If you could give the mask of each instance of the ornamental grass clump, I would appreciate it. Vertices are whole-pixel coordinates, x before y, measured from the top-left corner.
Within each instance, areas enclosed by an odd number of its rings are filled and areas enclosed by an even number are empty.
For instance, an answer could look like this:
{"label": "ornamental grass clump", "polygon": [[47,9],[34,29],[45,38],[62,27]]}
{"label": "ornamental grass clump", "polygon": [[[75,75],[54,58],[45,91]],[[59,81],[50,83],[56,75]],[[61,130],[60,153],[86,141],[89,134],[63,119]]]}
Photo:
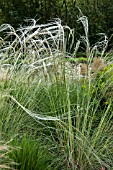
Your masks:
{"label": "ornamental grass clump", "polygon": [[[35,139],[30,147],[35,147],[34,142],[40,135],[46,137],[51,142],[51,146],[48,144],[50,151],[54,156],[53,164],[55,165],[59,163],[59,167],[55,166],[57,170],[60,166],[62,169],[75,170],[97,170],[105,169],[112,170],[113,166],[113,122],[112,124],[113,114],[112,100],[109,99],[109,101],[105,106],[103,100],[105,96],[103,92],[107,87],[105,83],[101,91],[101,78],[100,74],[106,65],[103,61],[104,59],[104,54],[107,47],[107,37],[105,34],[103,39],[92,46],[90,46],[88,35],[88,21],[86,16],[81,15],[78,21],[82,23],[85,33],[76,44],[72,55],[66,48],[66,44],[69,39],[71,39],[70,48],[74,45],[74,40],[73,31],[68,27],[61,26],[61,21],[58,19],[54,22],[48,24],[40,25],[34,20],[30,20],[29,25],[25,27],[22,27],[16,30],[9,25],[3,25],[0,27],[0,31],[5,31],[9,30],[7,35],[6,40],[1,38],[1,50],[2,54],[1,67],[4,66],[9,67],[10,77],[9,81],[5,81],[1,86],[2,92],[0,99],[1,103],[0,107],[1,113],[0,111],[1,123],[0,130],[11,135],[19,134],[22,138],[27,133],[30,137],[35,136]],[[85,61],[86,71],[83,76],[81,73],[81,58],[77,60],[77,53],[82,43],[85,43]],[[102,61],[103,67],[96,69],[97,65],[93,65],[100,59]],[[99,59],[97,54],[101,48],[101,55]],[[68,53],[70,57],[68,61],[65,60]],[[71,57],[74,59],[74,63],[69,61]],[[109,82],[112,83],[112,78],[109,76]],[[30,162],[29,157],[27,157],[28,162]],[[64,30],[68,30],[69,34]],[[25,161],[23,155],[22,159]],[[22,151],[21,154],[25,155]],[[93,73],[96,76],[92,76]]]}

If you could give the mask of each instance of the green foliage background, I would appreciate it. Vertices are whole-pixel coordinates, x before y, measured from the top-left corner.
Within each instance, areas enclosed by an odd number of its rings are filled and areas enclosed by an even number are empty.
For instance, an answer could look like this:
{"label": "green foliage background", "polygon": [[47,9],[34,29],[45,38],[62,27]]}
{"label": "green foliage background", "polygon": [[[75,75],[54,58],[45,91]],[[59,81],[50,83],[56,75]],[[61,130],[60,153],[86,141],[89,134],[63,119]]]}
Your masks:
{"label": "green foliage background", "polygon": [[83,30],[81,25],[81,27],[76,23],[77,19],[78,14],[79,16],[79,11],[76,6],[80,8],[84,15],[85,15],[89,18],[90,41],[94,43],[98,36],[95,35],[98,33],[103,33],[103,32],[107,34],[109,38],[113,32],[113,14],[112,16],[113,8],[113,0],[7,0],[0,0],[0,25],[4,23],[8,23],[17,28],[20,24],[24,23],[24,19],[32,18],[39,19],[39,23],[46,23],[54,18],[61,18],[63,23],[66,24],[72,28],[75,28],[75,32],[78,33],[78,31],[81,35],[82,30]]}

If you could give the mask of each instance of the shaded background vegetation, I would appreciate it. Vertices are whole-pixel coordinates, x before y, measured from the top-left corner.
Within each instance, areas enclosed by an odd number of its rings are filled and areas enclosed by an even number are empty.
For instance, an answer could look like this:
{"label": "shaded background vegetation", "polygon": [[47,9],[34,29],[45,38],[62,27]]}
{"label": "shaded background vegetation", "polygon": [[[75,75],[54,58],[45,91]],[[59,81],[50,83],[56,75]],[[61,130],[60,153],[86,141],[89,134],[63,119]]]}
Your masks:
{"label": "shaded background vegetation", "polygon": [[110,39],[112,35],[113,31],[113,0],[0,0],[0,25],[4,23],[9,23],[16,28],[20,26],[18,25],[24,23],[24,19],[32,18],[39,19],[38,23],[46,23],[51,20],[60,17],[63,23],[68,25],[72,28],[75,28],[76,38],[77,38],[78,33],[82,35],[82,27],[78,24],[77,23],[77,16],[79,15],[79,11],[76,6],[77,5],[82,10],[83,14],[87,16],[89,21],[89,30],[90,30],[89,34],[90,42],[94,44],[97,40],[97,34],[100,33],[106,33],[108,36],[110,40],[109,45],[111,49],[112,45],[112,38]]}

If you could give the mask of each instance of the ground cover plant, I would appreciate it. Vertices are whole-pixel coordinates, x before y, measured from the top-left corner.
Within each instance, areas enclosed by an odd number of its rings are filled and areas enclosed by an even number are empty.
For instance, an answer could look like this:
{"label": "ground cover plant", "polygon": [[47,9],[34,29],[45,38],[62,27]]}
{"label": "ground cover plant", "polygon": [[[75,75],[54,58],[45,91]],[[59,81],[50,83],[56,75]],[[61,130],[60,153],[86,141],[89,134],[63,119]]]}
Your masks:
{"label": "ground cover plant", "polygon": [[[104,169],[108,170],[112,170],[113,166],[113,111],[113,99],[111,95],[113,87],[112,84],[113,80],[112,63],[112,53],[109,60],[109,54],[105,53],[108,41],[106,35],[98,42],[91,46],[88,37],[88,22],[87,18],[81,14],[78,20],[83,26],[85,32],[76,43],[73,53],[71,50],[75,43],[74,39],[73,32],[68,26],[62,26],[61,21],[58,19],[48,24],[40,25],[34,20],[29,20],[29,25],[15,30],[12,26],[7,24],[1,25],[0,30],[4,35],[0,40],[0,64],[1,68],[0,85],[0,131],[2,134],[3,138],[8,140],[13,139],[10,143],[12,147],[17,147],[8,156],[17,164],[11,165],[12,168],[21,170],[30,169],[48,170],[52,169],[77,170],[100,170]],[[81,42],[84,43],[85,50],[84,55],[77,57]],[[70,44],[70,48],[66,48],[66,43]]]}

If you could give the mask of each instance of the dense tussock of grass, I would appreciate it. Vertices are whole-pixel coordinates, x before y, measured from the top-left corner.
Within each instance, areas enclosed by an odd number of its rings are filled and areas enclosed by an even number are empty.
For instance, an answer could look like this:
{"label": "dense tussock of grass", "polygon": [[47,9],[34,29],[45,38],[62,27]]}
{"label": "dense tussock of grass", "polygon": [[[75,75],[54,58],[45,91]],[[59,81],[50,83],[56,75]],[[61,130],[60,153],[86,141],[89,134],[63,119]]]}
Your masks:
{"label": "dense tussock of grass", "polygon": [[[1,77],[0,88],[0,131],[5,139],[13,139],[10,145],[16,148],[8,156],[18,164],[12,166],[12,168],[24,170],[29,169],[49,170],[53,169],[76,170],[89,170],[87,169],[98,170],[104,168],[111,170],[113,167],[113,122],[112,124],[113,116],[113,99],[109,93],[112,88],[113,75],[111,61],[108,67],[109,62],[103,58],[107,43],[107,38],[105,35],[103,40],[91,47],[88,38],[88,21],[86,17],[82,16],[77,20],[82,22],[85,32],[85,36],[82,36],[75,46],[73,54],[69,55],[68,60],[64,57],[67,55],[66,45],[67,41],[71,42],[70,49],[73,44],[73,31],[68,27],[62,26],[60,20],[44,25],[38,25],[35,20],[31,20],[29,26],[15,30],[9,25],[1,25],[0,30],[1,31],[7,32],[7,36],[0,39],[1,47],[0,45],[1,57],[0,66],[6,77]],[[85,58],[85,63],[81,63],[81,58],[77,60],[77,52],[82,41],[86,45]],[[98,48],[102,47],[101,53],[101,57],[98,58]],[[84,64],[86,71],[82,72],[82,64]],[[95,60],[92,59],[96,57],[97,67],[95,65]],[[96,71],[91,72],[92,68]],[[108,96],[106,99],[106,93]]]}

